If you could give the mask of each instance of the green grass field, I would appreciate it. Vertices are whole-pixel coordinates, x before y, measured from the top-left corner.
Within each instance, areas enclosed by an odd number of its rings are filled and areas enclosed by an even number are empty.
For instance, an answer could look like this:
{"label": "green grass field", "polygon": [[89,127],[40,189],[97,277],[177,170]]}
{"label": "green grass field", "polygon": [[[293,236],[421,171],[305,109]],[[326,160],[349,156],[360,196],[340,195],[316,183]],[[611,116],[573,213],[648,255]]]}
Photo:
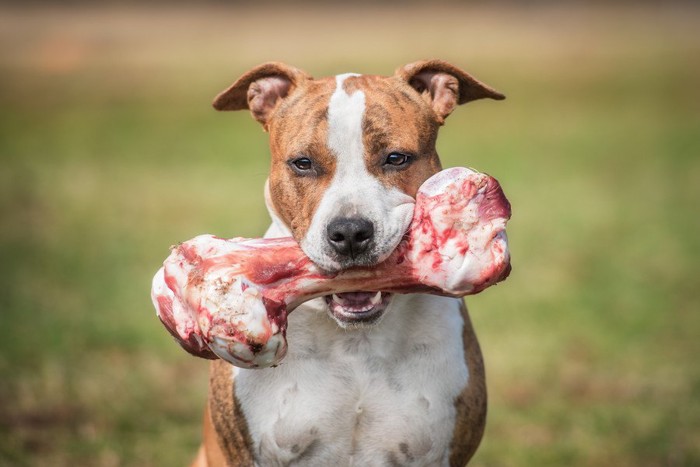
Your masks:
{"label": "green grass field", "polygon": [[388,74],[403,63],[438,56],[461,66],[509,96],[506,101],[470,103],[449,118],[438,145],[445,166],[468,165],[498,177],[513,205],[514,216],[509,228],[514,270],[507,282],[468,300],[486,359],[490,400],[488,427],[473,466],[613,466],[700,465],[700,154],[700,9],[688,5],[659,7],[491,7],[379,8],[223,9],[54,9],[0,8],[0,415],[0,466],[124,465],[183,466],[196,450],[207,383],[207,362],[189,356],[175,344],[156,319],[149,297],[150,279],[172,244],[204,232],[228,236],[260,236],[268,222],[261,195],[268,165],[266,136],[247,113],[218,114],[209,106],[212,97],[252,65],[272,59],[286,61],[319,76],[349,71]]}

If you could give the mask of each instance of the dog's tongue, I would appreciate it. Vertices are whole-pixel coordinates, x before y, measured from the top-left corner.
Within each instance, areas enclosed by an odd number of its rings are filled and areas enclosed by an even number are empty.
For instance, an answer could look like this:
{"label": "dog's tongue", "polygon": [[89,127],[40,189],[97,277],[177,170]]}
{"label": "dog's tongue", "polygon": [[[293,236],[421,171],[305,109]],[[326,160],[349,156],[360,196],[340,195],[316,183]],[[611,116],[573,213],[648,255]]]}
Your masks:
{"label": "dog's tongue", "polygon": [[381,292],[348,292],[344,293],[332,294],[332,300],[336,303],[348,309],[361,309],[366,307],[375,305],[380,302],[382,297]]}

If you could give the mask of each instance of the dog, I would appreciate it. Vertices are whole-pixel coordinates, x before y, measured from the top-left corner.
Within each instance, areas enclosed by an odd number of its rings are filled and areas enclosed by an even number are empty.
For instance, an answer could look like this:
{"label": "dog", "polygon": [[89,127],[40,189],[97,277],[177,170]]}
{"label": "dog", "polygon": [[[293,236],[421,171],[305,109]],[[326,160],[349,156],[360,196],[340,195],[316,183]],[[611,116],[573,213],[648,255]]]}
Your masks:
{"label": "dog", "polygon": [[[203,439],[194,466],[461,466],[467,464],[480,443],[485,425],[487,398],[482,355],[463,300],[422,294],[397,295],[359,291],[332,295],[308,301],[290,314],[287,333],[289,350],[284,362],[273,368],[248,370],[236,368],[219,359],[211,363],[209,396],[204,416]],[[425,180],[442,169],[435,146],[438,130],[457,105],[483,98],[502,100],[504,96],[457,67],[440,60],[426,60],[400,67],[393,76],[346,74],[318,79],[284,63],[270,62],[251,69],[213,100],[216,110],[249,110],[270,136],[271,168],[265,187],[265,201],[273,222],[265,237],[293,236],[311,260],[329,273],[357,266],[370,267],[386,259],[398,244],[410,223],[416,191]]]}

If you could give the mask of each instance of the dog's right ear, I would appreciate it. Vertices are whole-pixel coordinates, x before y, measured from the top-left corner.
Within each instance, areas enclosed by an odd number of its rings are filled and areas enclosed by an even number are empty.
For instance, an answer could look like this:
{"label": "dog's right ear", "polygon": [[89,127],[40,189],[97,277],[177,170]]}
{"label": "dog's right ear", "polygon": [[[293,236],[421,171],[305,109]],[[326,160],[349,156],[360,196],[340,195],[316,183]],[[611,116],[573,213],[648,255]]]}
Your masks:
{"label": "dog's right ear", "polygon": [[214,108],[218,110],[234,110],[249,109],[255,119],[262,124],[267,132],[269,120],[281,99],[285,98],[291,91],[303,81],[311,79],[309,75],[300,70],[285,64],[277,62],[268,62],[251,69],[242,76],[227,89],[217,95],[213,102]]}

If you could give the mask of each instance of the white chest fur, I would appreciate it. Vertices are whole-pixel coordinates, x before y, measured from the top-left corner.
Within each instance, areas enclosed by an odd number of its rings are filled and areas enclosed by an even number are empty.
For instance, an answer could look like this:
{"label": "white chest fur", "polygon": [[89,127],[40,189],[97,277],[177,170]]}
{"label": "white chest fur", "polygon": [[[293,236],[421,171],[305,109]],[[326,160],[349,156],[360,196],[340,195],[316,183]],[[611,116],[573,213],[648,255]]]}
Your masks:
{"label": "white chest fur", "polygon": [[323,302],[317,299],[302,306],[290,314],[288,332],[289,354],[278,368],[259,370],[235,370],[235,391],[247,420],[256,457],[261,466],[303,465],[307,466],[446,465],[455,421],[454,399],[467,384],[468,375],[462,340],[463,323],[459,300],[425,295],[396,296],[381,322],[370,329],[342,330],[326,314]]}

